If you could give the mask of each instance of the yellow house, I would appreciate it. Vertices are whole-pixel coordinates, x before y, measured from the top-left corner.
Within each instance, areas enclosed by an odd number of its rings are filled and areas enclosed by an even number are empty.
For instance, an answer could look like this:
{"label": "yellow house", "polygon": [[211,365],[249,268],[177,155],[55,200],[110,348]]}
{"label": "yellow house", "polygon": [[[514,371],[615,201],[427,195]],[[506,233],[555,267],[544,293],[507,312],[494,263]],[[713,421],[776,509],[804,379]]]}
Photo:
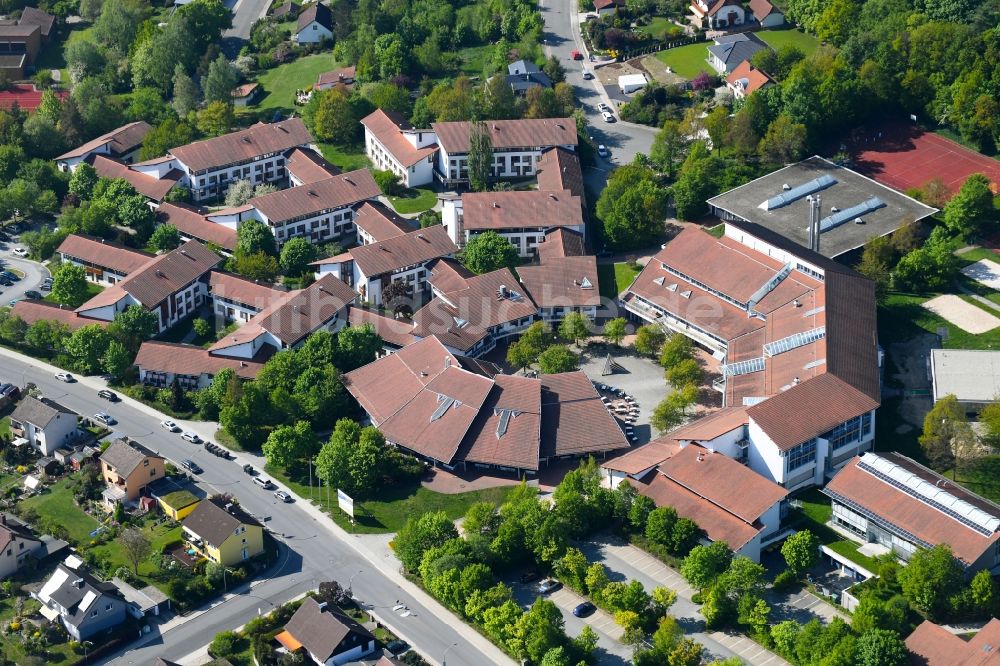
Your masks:
{"label": "yellow house", "polygon": [[244,511],[239,505],[224,498],[212,498],[199,502],[192,512],[183,520],[182,525],[185,539],[208,560],[226,566],[236,565],[264,552],[263,529],[260,523]]}
{"label": "yellow house", "polygon": [[157,496],[156,498],[164,514],[176,521],[181,521],[194,511],[200,500],[188,490],[177,490],[161,496]]}
{"label": "yellow house", "polygon": [[103,495],[106,505],[111,509],[116,502],[131,502],[146,494],[146,486],[164,477],[165,471],[165,459],[137,442],[124,437],[113,442],[100,457],[102,477],[107,485]]}

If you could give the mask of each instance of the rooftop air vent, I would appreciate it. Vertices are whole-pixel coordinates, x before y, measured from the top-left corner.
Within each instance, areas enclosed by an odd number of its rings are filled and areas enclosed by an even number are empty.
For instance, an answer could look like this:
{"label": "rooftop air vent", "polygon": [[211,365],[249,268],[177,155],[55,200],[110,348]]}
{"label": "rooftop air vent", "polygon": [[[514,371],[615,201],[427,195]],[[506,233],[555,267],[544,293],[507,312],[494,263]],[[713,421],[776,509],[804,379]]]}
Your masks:
{"label": "rooftop air vent", "polygon": [[836,206],[831,206],[831,213],[835,213],[839,212],[839,208]]}
{"label": "rooftop air vent", "polygon": [[493,204],[493,208],[498,208],[500,207],[498,203],[499,202],[494,201]]}
{"label": "rooftop air vent", "polygon": [[245,135],[242,137],[242,141],[246,143],[252,143],[252,142],[249,136]]}
{"label": "rooftop air vent", "polygon": [[782,189],[785,191],[787,191],[791,189],[791,186],[788,184],[786,183],[782,185]]}
{"label": "rooftop air vent", "polygon": [[350,178],[345,176],[344,181],[353,186],[355,185],[354,181]]}
{"label": "rooftop air vent", "polygon": [[854,223],[857,225],[864,225],[865,223],[864,219],[859,217],[860,218],[855,218]]}
{"label": "rooftop air vent", "polygon": [[162,271],[158,269],[155,272],[156,276],[159,277],[165,277]]}
{"label": "rooftop air vent", "polygon": [[580,282],[579,285],[581,289],[592,289],[593,285],[589,279],[585,275]]}
{"label": "rooftop air vent", "polygon": [[311,189],[307,191],[308,195],[314,197],[318,197],[318,195],[316,191]]}

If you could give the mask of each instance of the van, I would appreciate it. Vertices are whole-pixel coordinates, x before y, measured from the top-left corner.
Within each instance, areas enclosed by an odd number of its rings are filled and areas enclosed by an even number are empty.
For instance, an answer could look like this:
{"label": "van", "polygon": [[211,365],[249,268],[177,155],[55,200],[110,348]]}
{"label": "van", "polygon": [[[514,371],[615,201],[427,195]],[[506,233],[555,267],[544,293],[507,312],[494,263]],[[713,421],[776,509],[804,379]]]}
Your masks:
{"label": "van", "polygon": [[269,489],[273,486],[269,479],[257,476],[253,478],[253,483],[265,489]]}
{"label": "van", "polygon": [[587,68],[583,68],[582,78],[585,80],[590,80],[594,78],[593,73]]}

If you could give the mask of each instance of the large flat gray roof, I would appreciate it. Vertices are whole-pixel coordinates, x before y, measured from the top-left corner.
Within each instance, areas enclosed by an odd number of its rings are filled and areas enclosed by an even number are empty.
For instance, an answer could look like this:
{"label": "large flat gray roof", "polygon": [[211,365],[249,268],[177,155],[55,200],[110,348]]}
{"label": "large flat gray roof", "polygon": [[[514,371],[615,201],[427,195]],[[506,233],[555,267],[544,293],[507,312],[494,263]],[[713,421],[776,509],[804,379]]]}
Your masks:
{"label": "large flat gray roof", "polygon": [[819,252],[830,259],[862,246],[873,236],[885,236],[909,222],[919,220],[937,211],[933,208],[864,176],[820,157],[815,156],[783,168],[707,200],[715,213],[723,219],[737,218],[763,226],[803,246],[808,246],[808,202],[804,196],[782,206],[768,210],[765,202],[788,191],[785,186],[794,189],[825,175],[837,181],[817,191],[821,198],[821,218],[831,217],[833,207],[843,211],[877,197],[885,206],[860,215],[865,224],[856,224],[853,218],[821,234]]}
{"label": "large flat gray roof", "polygon": [[1000,351],[973,350],[933,349],[931,353],[931,364],[934,398],[935,402],[952,393],[960,402],[981,403],[995,402],[1000,394]]}

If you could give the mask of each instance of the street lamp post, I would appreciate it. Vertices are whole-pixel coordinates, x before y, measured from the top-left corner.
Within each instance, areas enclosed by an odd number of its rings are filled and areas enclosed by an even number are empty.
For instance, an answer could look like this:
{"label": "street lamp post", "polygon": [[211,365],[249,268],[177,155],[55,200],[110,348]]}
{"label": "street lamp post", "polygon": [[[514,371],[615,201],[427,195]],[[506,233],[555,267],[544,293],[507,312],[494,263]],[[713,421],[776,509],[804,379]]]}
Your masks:
{"label": "street lamp post", "polygon": [[348,590],[349,595],[353,600],[353,581],[356,576],[361,574],[361,571],[357,571],[350,576]]}
{"label": "street lamp post", "polygon": [[446,666],[446,657],[449,651],[455,647],[457,647],[457,643],[453,643],[447,648],[445,650],[442,656],[442,666]]}

